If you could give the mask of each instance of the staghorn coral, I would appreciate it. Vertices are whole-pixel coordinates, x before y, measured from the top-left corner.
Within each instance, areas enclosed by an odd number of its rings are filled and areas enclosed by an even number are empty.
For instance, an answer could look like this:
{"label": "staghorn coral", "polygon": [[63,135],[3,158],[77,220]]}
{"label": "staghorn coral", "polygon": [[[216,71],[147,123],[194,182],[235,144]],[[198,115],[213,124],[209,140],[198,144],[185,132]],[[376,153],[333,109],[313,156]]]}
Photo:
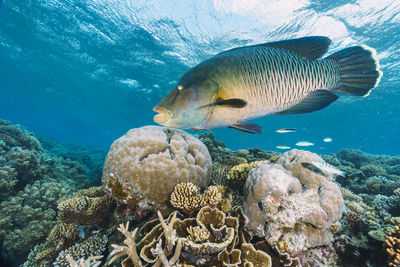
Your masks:
{"label": "staghorn coral", "polygon": [[174,190],[171,194],[170,199],[171,203],[174,207],[182,210],[185,214],[191,215],[205,206],[216,206],[221,203],[222,198],[222,194],[220,190],[217,186],[209,186],[204,195],[205,196],[198,194],[199,188],[195,184],[191,183],[182,183],[175,186]]}
{"label": "staghorn coral", "polygon": [[127,246],[123,246],[112,244],[113,250],[110,255],[112,258],[108,261],[108,265],[109,265],[119,258],[126,255],[127,257],[122,261],[121,266],[127,266],[131,263],[136,267],[144,266],[143,265],[137,253],[136,248],[136,244],[135,239],[138,228],[136,228],[131,232],[129,232],[129,222],[127,222],[126,225],[122,224],[117,228],[126,238],[124,242]]}
{"label": "staghorn coral", "polygon": [[395,267],[400,266],[400,227],[396,226],[394,229],[385,235],[385,249],[388,255],[388,265],[392,267]]}
{"label": "staghorn coral", "polygon": [[74,245],[60,252],[57,257],[53,264],[54,266],[59,267],[69,267],[69,261],[67,258],[69,255],[74,261],[78,261],[83,258],[84,259],[95,256],[100,256],[103,252],[105,248],[108,241],[108,236],[100,233],[95,235],[80,243]]}
{"label": "staghorn coral", "polygon": [[236,179],[240,179],[245,180],[250,170],[261,164],[266,163],[262,161],[254,161],[256,162],[246,163],[240,164],[233,167],[232,167],[228,173],[227,179],[230,180]]}
{"label": "staghorn coral", "polygon": [[104,165],[102,181],[107,193],[120,202],[137,205],[143,209],[158,209],[163,210],[167,209],[167,202],[170,194],[176,184],[184,182],[191,182],[201,187],[205,187],[208,184],[211,173],[211,158],[206,147],[201,141],[185,132],[180,130],[154,126],[147,126],[131,130],[113,143],[108,154]]}
{"label": "staghorn coral", "polygon": [[[244,212],[248,217],[250,222],[247,227],[260,236],[264,236],[271,246],[276,245],[281,252],[285,251],[291,254],[317,246],[326,245],[332,242],[333,237],[329,227],[342,217],[343,200],[340,189],[335,183],[326,181],[317,188],[302,187],[298,179],[294,177],[286,170],[277,164],[269,165],[264,164],[257,167],[250,171],[245,186],[245,199],[242,205]],[[301,170],[297,170],[298,174],[305,174]],[[303,179],[309,186],[310,184],[309,180]]]}
{"label": "staghorn coral", "polygon": [[105,215],[111,207],[113,202],[111,197],[105,194],[102,187],[101,186],[97,187],[92,187],[88,189],[84,189],[80,190],[73,195],[73,197],[69,197],[61,198],[58,203],[59,217],[62,221],[67,222],[73,222],[81,224],[93,224],[99,222],[104,219]]}
{"label": "staghorn coral", "polygon": [[82,259],[82,258],[76,261],[69,255],[66,256],[66,257],[70,267],[98,267],[101,263],[101,261],[97,261],[103,257],[104,256],[93,256],[89,257],[86,259]]}

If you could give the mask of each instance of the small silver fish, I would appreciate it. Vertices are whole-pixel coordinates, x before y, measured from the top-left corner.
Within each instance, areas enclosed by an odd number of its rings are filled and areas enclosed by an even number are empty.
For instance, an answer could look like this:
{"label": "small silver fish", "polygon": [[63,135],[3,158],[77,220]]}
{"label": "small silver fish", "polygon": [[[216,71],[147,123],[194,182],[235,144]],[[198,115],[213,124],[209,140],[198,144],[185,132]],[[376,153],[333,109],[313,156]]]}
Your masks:
{"label": "small silver fish", "polygon": [[296,145],[297,146],[312,146],[315,144],[310,142],[304,141],[299,141],[301,142],[297,142]]}
{"label": "small silver fish", "polygon": [[331,142],[332,140],[332,138],[326,137],[328,138],[324,138],[323,141],[326,142]]}
{"label": "small silver fish", "polygon": [[283,146],[280,145],[276,146],[277,149],[286,150],[290,149],[292,147],[287,146]]}
{"label": "small silver fish", "polygon": [[382,73],[379,69],[379,63],[374,49],[364,45],[353,46],[339,51],[327,57],[320,59],[327,51],[331,42],[330,38],[319,36],[314,36],[235,48],[221,53],[195,66],[183,75],[176,86],[153,110],[158,113],[154,118],[155,123],[170,127],[189,129],[204,130],[221,127],[228,127],[250,133],[261,133],[261,126],[246,121],[271,114],[279,115],[308,113],[322,109],[334,102],[338,97],[335,93],[357,96],[367,96],[379,83]]}
{"label": "small silver fish", "polygon": [[297,130],[293,128],[282,128],[284,129],[279,129],[275,131],[278,133],[283,133],[296,132]]}

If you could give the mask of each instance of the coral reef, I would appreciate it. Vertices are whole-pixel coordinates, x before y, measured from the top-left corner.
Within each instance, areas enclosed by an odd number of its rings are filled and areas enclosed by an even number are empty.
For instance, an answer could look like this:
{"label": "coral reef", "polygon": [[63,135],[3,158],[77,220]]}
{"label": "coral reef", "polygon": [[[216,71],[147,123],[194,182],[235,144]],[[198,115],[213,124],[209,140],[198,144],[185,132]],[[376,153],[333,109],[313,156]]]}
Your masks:
{"label": "coral reef", "polygon": [[8,256],[15,267],[25,260],[24,267],[65,266],[99,266],[107,262],[113,266],[217,266],[383,266],[400,266],[399,246],[400,242],[400,157],[371,155],[358,150],[345,150],[338,153],[322,156],[303,150],[291,150],[283,154],[256,148],[232,151],[210,133],[200,135],[198,139],[181,131],[158,127],[144,127],[132,130],[115,142],[111,148],[104,167],[103,187],[91,187],[99,176],[101,154],[84,147],[57,143],[42,137],[42,145],[28,132],[7,122],[0,121],[0,231],[0,241],[3,247],[0,257]]}
{"label": "coral reef", "polygon": [[26,186],[23,191],[18,192],[16,196],[10,197],[7,201],[3,201],[0,205],[0,212],[2,215],[0,219],[0,239],[9,252],[17,256],[25,254],[38,243],[45,238],[56,223],[56,212],[57,200],[74,190],[75,186],[66,182],[62,183],[54,179],[47,179],[43,181],[37,181]]}
{"label": "coral reef", "polygon": [[144,209],[157,209],[166,210],[168,198],[176,184],[186,182],[191,182],[201,187],[205,187],[209,182],[211,174],[211,158],[206,146],[198,139],[180,130],[166,128],[155,126],[147,126],[131,130],[113,143],[107,156],[104,166],[102,181],[105,188],[109,195],[118,201],[125,203],[136,205]]}
{"label": "coral reef", "polygon": [[54,157],[59,157],[79,162],[84,168],[87,176],[91,181],[93,185],[97,185],[98,181],[101,179],[103,166],[107,151],[101,150],[91,147],[80,144],[71,144],[61,143],[48,137],[40,136],[38,138],[42,146],[44,151],[48,154]]}
{"label": "coral reef", "polygon": [[227,178],[228,180],[239,179],[245,180],[247,176],[249,171],[259,165],[264,163],[264,161],[253,161],[255,162],[247,163],[243,163],[235,166],[230,169],[228,173]]}
{"label": "coral reef", "polygon": [[[105,249],[108,241],[107,235],[101,234],[100,233],[94,236],[93,236],[82,242],[70,247],[64,251],[60,252],[53,265],[57,267],[69,267],[70,265],[69,263],[71,260],[78,261],[81,259],[86,259],[92,257],[101,255]],[[69,255],[70,259],[67,259]]]}
{"label": "coral reef", "polygon": [[[165,221],[160,212],[158,213],[159,223],[155,225],[156,221],[150,222],[143,227],[145,235],[137,244],[135,241],[138,229],[137,228],[131,232],[128,231],[129,224],[121,225],[118,229],[126,238],[124,242],[127,246],[113,245],[114,251],[109,255],[113,257],[109,260],[109,264],[115,262],[119,257],[128,256],[123,260],[122,265],[144,266],[147,264],[152,264],[152,266],[170,266],[174,264],[181,266],[181,264],[194,264],[195,266],[228,265],[233,263],[254,266],[271,266],[271,257],[263,251],[255,249],[252,244],[247,243],[251,238],[245,232],[244,226],[247,222],[241,213],[239,209],[234,209],[230,215],[226,215],[221,211],[215,208],[207,207],[203,207],[199,212],[195,218],[180,219],[181,216],[175,210]],[[151,229],[148,233],[145,229]]]}
{"label": "coral reef", "polygon": [[385,249],[388,255],[388,266],[393,267],[400,266],[400,227],[396,226],[392,231],[385,235]]}
{"label": "coral reef", "polygon": [[[336,184],[322,178],[320,174],[313,174],[308,170],[300,170],[302,161],[301,157],[308,154],[301,151],[293,150],[286,153],[276,162],[282,162],[291,172],[287,171],[280,165],[274,164],[270,165],[262,164],[250,171],[245,184],[245,199],[242,205],[244,212],[249,218],[250,224],[247,226],[259,236],[264,236],[271,246],[277,246],[280,251],[286,251],[292,254],[318,246],[330,244],[333,240],[333,236],[329,228],[335,222],[341,218],[343,207],[343,200],[340,189]],[[291,164],[286,164],[288,155],[293,159]],[[315,181],[310,181],[312,177],[316,178],[319,186],[317,187]],[[292,174],[298,175],[301,179],[296,179]]]}
{"label": "coral reef", "polygon": [[58,204],[58,208],[59,212],[58,214],[60,219],[65,222],[72,222],[80,224],[93,224],[98,222],[104,219],[105,215],[109,210],[113,203],[112,198],[105,194],[104,189],[101,186],[97,187],[93,187],[88,189],[84,189],[80,190],[73,195],[73,197],[65,197],[60,199]]}
{"label": "coral reef", "polygon": [[199,188],[195,184],[191,183],[181,183],[176,185],[170,197],[171,204],[176,208],[181,210],[190,216],[195,212],[206,206],[210,206],[212,207],[216,206],[221,203],[222,197],[222,193],[218,186],[212,186],[208,187],[207,191],[202,195],[199,194]]}
{"label": "coral reef", "polygon": [[13,125],[11,122],[0,119],[0,140],[4,141],[5,146],[10,148],[15,147],[19,147],[22,149],[29,150],[38,151],[42,150],[41,146],[39,142],[33,135],[29,133],[24,129],[16,125]]}

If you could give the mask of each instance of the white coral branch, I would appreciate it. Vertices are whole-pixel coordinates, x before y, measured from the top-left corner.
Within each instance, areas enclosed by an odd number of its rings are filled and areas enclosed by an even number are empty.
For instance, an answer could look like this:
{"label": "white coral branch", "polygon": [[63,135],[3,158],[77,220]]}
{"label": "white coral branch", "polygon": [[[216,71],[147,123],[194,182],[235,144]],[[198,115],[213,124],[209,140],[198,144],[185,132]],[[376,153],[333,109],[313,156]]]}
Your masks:
{"label": "white coral branch", "polygon": [[125,224],[127,225],[122,224],[121,223],[117,229],[127,238],[123,241],[126,246],[117,245],[112,243],[113,250],[110,254],[110,256],[114,256],[109,260],[108,265],[109,265],[116,260],[121,257],[125,255],[127,255],[130,259],[134,265],[136,267],[141,267],[143,266],[141,261],[137,253],[135,239],[138,228],[136,228],[131,232],[129,232],[129,221]]}

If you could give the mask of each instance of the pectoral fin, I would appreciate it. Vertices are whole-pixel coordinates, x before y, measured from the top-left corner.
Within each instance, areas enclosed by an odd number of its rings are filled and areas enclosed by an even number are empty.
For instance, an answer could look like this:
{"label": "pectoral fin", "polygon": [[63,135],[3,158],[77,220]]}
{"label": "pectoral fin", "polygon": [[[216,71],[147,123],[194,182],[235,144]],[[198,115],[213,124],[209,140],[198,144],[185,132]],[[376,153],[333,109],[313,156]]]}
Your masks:
{"label": "pectoral fin", "polygon": [[252,123],[242,122],[244,123],[237,123],[233,124],[228,128],[233,128],[241,131],[254,134],[258,134],[262,133],[262,127],[256,124]]}
{"label": "pectoral fin", "polygon": [[326,107],[333,102],[338,98],[338,96],[328,91],[324,90],[317,90],[312,92],[303,99],[302,101],[286,110],[275,113],[273,114],[278,115],[297,114],[308,113],[322,109]]}
{"label": "pectoral fin", "polygon": [[210,104],[204,105],[197,108],[199,109],[215,105],[219,106],[222,106],[236,108],[242,108],[246,106],[247,104],[248,103],[244,100],[236,98],[231,98],[233,99],[221,99],[214,102]]}

